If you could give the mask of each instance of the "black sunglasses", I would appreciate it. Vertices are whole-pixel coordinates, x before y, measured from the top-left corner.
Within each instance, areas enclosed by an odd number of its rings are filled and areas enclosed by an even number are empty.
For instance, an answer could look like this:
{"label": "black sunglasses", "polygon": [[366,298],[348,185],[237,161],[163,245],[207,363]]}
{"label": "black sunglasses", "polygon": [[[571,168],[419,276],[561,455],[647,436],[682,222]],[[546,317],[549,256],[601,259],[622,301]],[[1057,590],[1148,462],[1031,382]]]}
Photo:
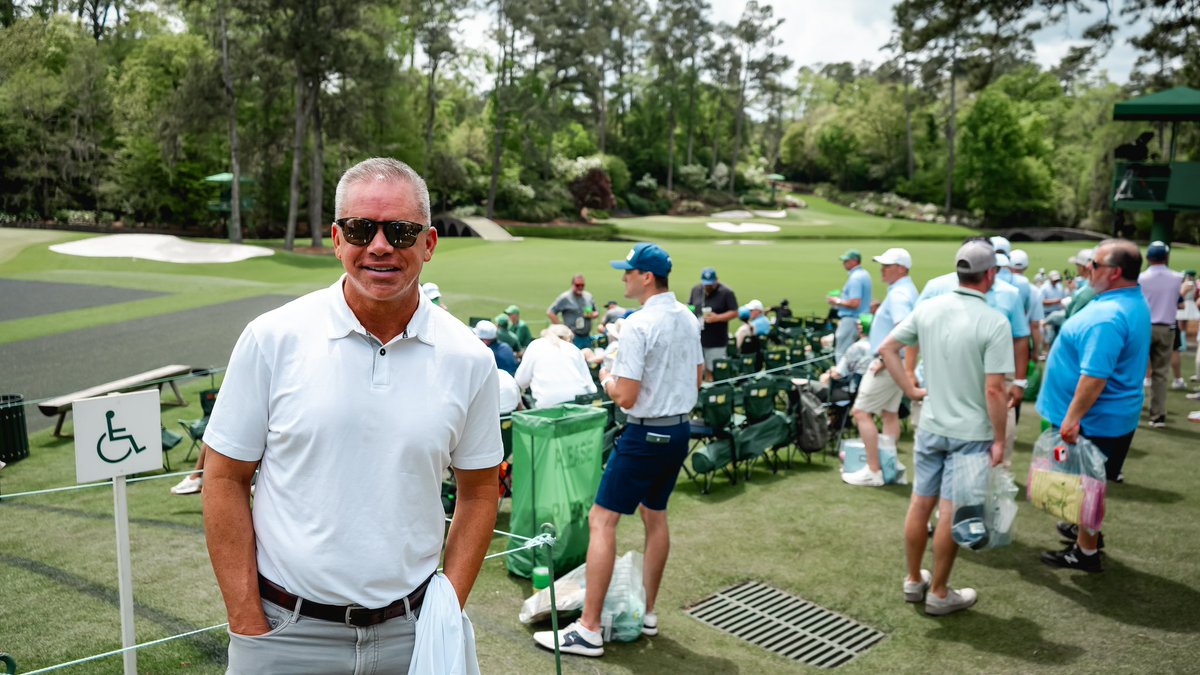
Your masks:
{"label": "black sunglasses", "polygon": [[1092,260],[1090,264],[1091,269],[1095,270],[1104,267],[1108,267],[1115,268],[1119,266],[1106,263],[1100,263],[1096,260]]}
{"label": "black sunglasses", "polygon": [[414,245],[419,235],[431,226],[406,220],[386,221],[378,221],[366,218],[354,217],[336,219],[334,223],[339,227],[346,242],[356,246],[366,246],[373,240],[379,228],[383,229],[386,239],[391,246],[398,249],[408,248]]}

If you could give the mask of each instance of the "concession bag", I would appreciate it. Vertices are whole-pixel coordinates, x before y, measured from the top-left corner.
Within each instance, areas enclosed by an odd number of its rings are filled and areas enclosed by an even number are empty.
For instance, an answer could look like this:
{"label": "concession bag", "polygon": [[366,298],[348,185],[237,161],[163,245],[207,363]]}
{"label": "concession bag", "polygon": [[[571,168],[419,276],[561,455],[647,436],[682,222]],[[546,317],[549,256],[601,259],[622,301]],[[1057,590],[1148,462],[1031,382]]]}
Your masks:
{"label": "concession bag", "polygon": [[1027,499],[1037,508],[1068,522],[1096,531],[1100,530],[1105,510],[1106,477],[1105,456],[1095,445],[1081,435],[1075,445],[1062,440],[1057,429],[1051,428],[1041,434],[1034,446],[1027,487]]}

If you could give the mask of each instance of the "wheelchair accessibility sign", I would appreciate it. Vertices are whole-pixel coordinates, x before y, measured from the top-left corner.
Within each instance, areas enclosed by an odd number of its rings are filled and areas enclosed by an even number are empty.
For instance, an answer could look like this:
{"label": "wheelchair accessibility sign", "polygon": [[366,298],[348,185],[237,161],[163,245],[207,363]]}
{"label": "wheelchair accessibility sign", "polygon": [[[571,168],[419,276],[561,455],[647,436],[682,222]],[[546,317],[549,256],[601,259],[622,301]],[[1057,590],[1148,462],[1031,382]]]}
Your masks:
{"label": "wheelchair accessibility sign", "polygon": [[73,403],[76,455],[77,482],[85,483],[162,468],[162,446],[160,424],[160,397],[157,389],[132,393],[78,400]]}

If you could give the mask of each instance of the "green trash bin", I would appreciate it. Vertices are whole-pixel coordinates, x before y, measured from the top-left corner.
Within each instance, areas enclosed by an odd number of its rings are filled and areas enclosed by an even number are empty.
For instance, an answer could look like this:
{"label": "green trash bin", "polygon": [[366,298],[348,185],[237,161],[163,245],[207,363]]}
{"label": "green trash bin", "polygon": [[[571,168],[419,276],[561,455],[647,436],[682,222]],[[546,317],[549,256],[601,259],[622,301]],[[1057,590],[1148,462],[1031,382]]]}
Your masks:
{"label": "green trash bin", "polygon": [[29,447],[27,429],[24,410],[24,401],[21,395],[14,395],[0,394],[0,462],[12,463],[25,458],[29,455]]}
{"label": "green trash bin", "polygon": [[[608,411],[601,407],[563,404],[553,407],[513,413],[512,498],[511,532],[522,537],[536,537],[542,523],[551,522],[556,528],[557,542],[553,549],[554,572],[557,577],[585,562],[589,540],[588,513],[594,501],[601,477],[601,456]],[[529,579],[536,564],[545,564],[545,554],[539,554],[539,562],[535,563],[534,554],[538,549],[525,549],[504,557],[508,572]],[[509,550],[518,549],[524,542],[510,538]]]}

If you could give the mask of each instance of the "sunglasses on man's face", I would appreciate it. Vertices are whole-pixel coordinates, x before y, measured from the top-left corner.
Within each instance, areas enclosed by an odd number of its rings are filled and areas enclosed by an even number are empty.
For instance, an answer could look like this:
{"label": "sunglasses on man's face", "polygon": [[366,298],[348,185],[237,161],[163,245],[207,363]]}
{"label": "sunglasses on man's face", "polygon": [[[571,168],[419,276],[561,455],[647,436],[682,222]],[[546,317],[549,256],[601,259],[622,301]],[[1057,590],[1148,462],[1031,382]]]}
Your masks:
{"label": "sunglasses on man's face", "polygon": [[343,237],[347,243],[357,246],[367,246],[375,237],[378,229],[382,228],[386,239],[392,247],[399,249],[412,247],[421,233],[429,229],[429,225],[404,220],[388,221],[378,221],[366,218],[349,217],[335,220],[335,224],[340,228]]}

